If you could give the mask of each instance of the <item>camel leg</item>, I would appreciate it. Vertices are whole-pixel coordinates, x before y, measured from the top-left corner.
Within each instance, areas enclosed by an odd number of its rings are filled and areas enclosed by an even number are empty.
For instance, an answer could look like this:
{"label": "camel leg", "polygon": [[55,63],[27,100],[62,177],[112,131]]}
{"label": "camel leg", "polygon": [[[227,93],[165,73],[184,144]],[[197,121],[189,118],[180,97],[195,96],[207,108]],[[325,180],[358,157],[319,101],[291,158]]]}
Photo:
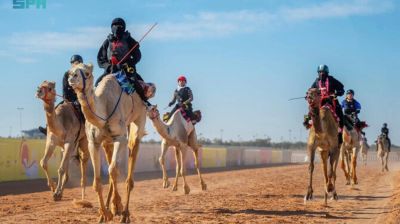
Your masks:
{"label": "camel leg", "polygon": [[[105,154],[106,160],[108,164],[109,166],[110,164],[112,159],[113,145],[114,144],[110,143],[103,142],[102,144]],[[109,177],[109,190],[107,194],[106,203],[105,205],[107,210],[109,209],[109,207],[113,190],[113,183],[110,175]]]}
{"label": "camel leg", "polygon": [[87,164],[89,159],[88,142],[86,137],[84,137],[79,143],[80,164],[81,174],[81,178],[82,200],[86,199],[85,198],[85,191],[87,179],[86,170],[87,172]]}
{"label": "camel leg", "polygon": [[127,139],[126,136],[122,135],[114,138],[112,159],[110,164],[109,167],[109,174],[111,178],[113,185],[112,204],[111,211],[113,215],[120,215],[122,211],[123,208],[120,195],[119,194],[117,189],[118,173],[118,167],[117,160],[121,151],[126,150],[127,143]]}
{"label": "camel leg", "polygon": [[180,152],[181,149],[179,147],[175,147],[175,152],[176,168],[176,175],[172,190],[175,191],[177,191],[178,181],[179,176],[181,167]]}
{"label": "camel leg", "polygon": [[200,183],[203,191],[207,189],[207,186],[202,177],[199,166],[198,156],[199,146],[198,148],[197,138],[195,130],[193,130],[193,131],[189,136],[188,142],[190,147],[191,147],[193,151],[195,167],[197,171],[199,179],[200,179]]}
{"label": "camel leg", "polygon": [[64,187],[64,186],[68,179],[68,173],[67,175],[69,165],[69,161],[73,152],[75,148],[75,145],[71,143],[68,142],[64,144],[64,151],[63,155],[58,172],[58,182],[57,187],[53,195],[53,197],[54,201],[58,201],[61,200]]}
{"label": "camel leg", "polygon": [[98,197],[98,201],[100,206],[99,212],[100,214],[99,222],[106,222],[112,219],[112,214],[105,206],[103,198],[102,184],[101,181],[101,163],[99,149],[100,151],[100,143],[94,143],[92,139],[89,139],[89,151],[93,167],[94,177],[93,184],[93,188],[96,192]]}
{"label": "camel leg", "polygon": [[341,167],[344,173],[346,180],[346,185],[350,185],[350,177],[348,167],[348,154],[344,145],[346,144],[344,143],[343,143],[340,148],[340,161]]}
{"label": "camel leg", "polygon": [[195,166],[198,174],[199,180],[200,178],[200,183],[203,191],[207,190],[207,185],[204,181],[201,174],[199,166],[198,157],[198,149],[194,149],[193,152],[194,157],[195,161],[194,160]]}
{"label": "camel leg", "polygon": [[330,190],[334,190],[330,188],[330,184],[329,182],[327,170],[328,156],[328,151],[322,151],[321,153],[322,169],[323,167],[324,181],[325,185],[324,200],[325,206],[327,206],[327,201],[328,193],[332,191]]}
{"label": "camel leg", "polygon": [[352,174],[353,184],[358,184],[358,181],[356,173],[357,159],[357,148],[355,147],[351,150],[353,150],[351,160],[352,168],[351,166],[352,171],[351,172]]}
{"label": "camel leg", "polygon": [[[120,222],[123,223],[130,223],[129,202],[131,192],[134,186],[133,178],[136,161],[139,150],[140,140],[142,136],[141,132],[144,130],[140,130],[140,127],[144,127],[144,124],[141,125],[136,123],[131,123],[131,127],[129,129],[129,153],[128,170],[128,174],[126,178],[126,188],[127,192],[126,197],[124,208]],[[136,125],[137,129],[137,131],[133,131],[132,125]],[[144,122],[146,121],[142,119],[139,121]]]}
{"label": "camel leg", "polygon": [[49,160],[53,154],[56,147],[56,146],[53,139],[51,139],[51,135],[48,135],[45,148],[45,152],[43,157],[40,161],[40,165],[43,169],[45,173],[47,180],[47,184],[53,193],[54,192],[56,188],[55,184],[50,176],[48,172],[48,162]]}
{"label": "camel leg", "polygon": [[186,166],[185,159],[186,157],[187,147],[183,147],[185,148],[180,148],[182,149],[180,154],[181,168],[180,173],[182,177],[183,181],[183,185],[185,194],[189,194],[190,190],[190,188],[187,183],[186,178]]}
{"label": "camel leg", "polygon": [[312,145],[308,144],[307,148],[309,161],[309,183],[307,193],[304,200],[304,203],[306,203],[306,201],[314,199],[313,198],[313,192],[312,183],[314,167],[315,154],[315,150],[314,143]]}
{"label": "camel leg", "polygon": [[161,154],[159,158],[159,162],[161,166],[163,175],[163,188],[168,188],[170,184],[170,182],[168,180],[168,176],[165,165],[165,156],[168,149],[168,146],[165,140],[163,140],[161,144]]}
{"label": "camel leg", "polygon": [[339,160],[339,153],[340,155],[339,149],[338,151],[337,148],[332,151],[331,150],[329,161],[330,159],[330,163],[329,176],[330,180],[333,185],[332,195],[332,199],[337,200],[338,200],[338,196],[336,190],[336,177],[337,167]]}
{"label": "camel leg", "polygon": [[388,171],[389,171],[388,168],[388,164],[389,152],[386,152],[385,155],[385,170]]}

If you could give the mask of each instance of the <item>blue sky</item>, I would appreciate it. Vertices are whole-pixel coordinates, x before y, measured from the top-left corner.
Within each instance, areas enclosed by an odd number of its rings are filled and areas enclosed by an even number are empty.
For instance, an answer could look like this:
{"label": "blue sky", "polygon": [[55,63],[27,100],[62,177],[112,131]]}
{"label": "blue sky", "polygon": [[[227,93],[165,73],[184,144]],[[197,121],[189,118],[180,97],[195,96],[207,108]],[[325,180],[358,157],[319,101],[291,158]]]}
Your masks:
{"label": "blue sky", "polygon": [[[388,0],[313,1],[309,0],[214,0],[194,1],[177,0],[107,1],[65,1],[47,0],[47,9],[12,9],[12,0],[0,1],[0,64],[3,70],[0,92],[2,104],[0,108],[0,136],[17,135],[19,130],[19,116],[16,107],[23,107],[22,118],[22,128],[27,129],[46,124],[42,104],[34,95],[37,86],[44,80],[56,81],[59,94],[63,73],[68,69],[70,55],[80,53],[86,62],[92,62],[96,65],[95,76],[103,72],[97,67],[96,58],[98,49],[110,31],[110,21],[116,17],[123,17],[132,36],[137,39],[155,22],[160,23],[141,45],[142,59],[137,68],[145,80],[156,83],[158,91],[152,102],[163,108],[167,105],[176,86],[176,76],[185,74],[195,96],[194,107],[203,111],[203,120],[197,127],[199,133],[208,138],[220,137],[222,132],[224,139],[246,139],[269,136],[275,141],[290,139],[288,130],[292,130],[292,140],[305,139],[307,134],[301,124],[307,110],[306,101],[287,101],[292,97],[302,96],[315,78],[318,64],[328,64],[332,75],[343,82],[346,89],[353,88],[363,108],[360,117],[371,125],[366,131],[371,143],[379,131],[383,122],[388,122],[393,143],[400,144],[400,119],[397,115],[400,110],[399,74],[398,67],[400,55],[399,2]],[[153,129],[148,121],[149,138],[155,138]]]}

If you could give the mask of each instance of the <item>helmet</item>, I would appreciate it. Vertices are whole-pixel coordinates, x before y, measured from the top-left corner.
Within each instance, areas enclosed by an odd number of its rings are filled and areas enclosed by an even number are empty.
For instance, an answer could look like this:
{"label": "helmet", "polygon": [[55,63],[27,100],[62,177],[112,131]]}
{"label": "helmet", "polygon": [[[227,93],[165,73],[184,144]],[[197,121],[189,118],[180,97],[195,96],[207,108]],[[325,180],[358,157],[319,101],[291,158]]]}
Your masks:
{"label": "helmet", "polygon": [[178,77],[177,81],[183,81],[187,82],[187,80],[185,76],[182,75]]}
{"label": "helmet", "polygon": [[384,123],[383,126],[386,127],[387,127],[387,123]]}
{"label": "helmet", "polygon": [[126,29],[126,25],[125,21],[121,18],[116,18],[112,20],[111,27],[114,25],[122,25],[124,31]]}
{"label": "helmet", "polygon": [[72,55],[71,60],[70,58],[70,62],[71,64],[77,61],[78,62],[83,63],[83,60],[81,56],[79,55]]}
{"label": "helmet", "polygon": [[318,66],[318,68],[317,72],[323,71],[324,72],[327,74],[329,73],[329,69],[327,65],[323,64],[322,64]]}
{"label": "helmet", "polygon": [[354,97],[354,90],[350,89],[346,91],[346,94],[352,94]]}

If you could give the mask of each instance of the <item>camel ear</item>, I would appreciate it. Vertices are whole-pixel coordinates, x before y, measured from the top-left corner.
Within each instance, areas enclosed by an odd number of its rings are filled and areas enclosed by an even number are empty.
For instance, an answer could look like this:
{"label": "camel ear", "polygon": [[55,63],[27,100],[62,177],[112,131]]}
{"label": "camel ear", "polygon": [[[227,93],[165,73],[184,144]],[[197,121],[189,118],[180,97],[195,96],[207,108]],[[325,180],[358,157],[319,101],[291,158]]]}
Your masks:
{"label": "camel ear", "polygon": [[55,87],[56,83],[54,81],[50,81],[49,84],[50,85],[53,87]]}
{"label": "camel ear", "polygon": [[93,72],[93,64],[91,63],[86,64],[85,66],[87,70],[87,73],[88,71],[91,75]]}

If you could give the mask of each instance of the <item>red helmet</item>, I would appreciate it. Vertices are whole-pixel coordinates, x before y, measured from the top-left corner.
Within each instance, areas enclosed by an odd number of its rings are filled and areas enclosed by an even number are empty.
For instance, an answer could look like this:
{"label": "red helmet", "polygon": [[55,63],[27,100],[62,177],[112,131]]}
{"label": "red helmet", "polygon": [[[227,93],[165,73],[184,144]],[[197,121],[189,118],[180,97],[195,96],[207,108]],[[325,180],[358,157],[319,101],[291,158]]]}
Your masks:
{"label": "red helmet", "polygon": [[187,82],[187,80],[185,76],[182,75],[178,77],[177,81],[183,81]]}

